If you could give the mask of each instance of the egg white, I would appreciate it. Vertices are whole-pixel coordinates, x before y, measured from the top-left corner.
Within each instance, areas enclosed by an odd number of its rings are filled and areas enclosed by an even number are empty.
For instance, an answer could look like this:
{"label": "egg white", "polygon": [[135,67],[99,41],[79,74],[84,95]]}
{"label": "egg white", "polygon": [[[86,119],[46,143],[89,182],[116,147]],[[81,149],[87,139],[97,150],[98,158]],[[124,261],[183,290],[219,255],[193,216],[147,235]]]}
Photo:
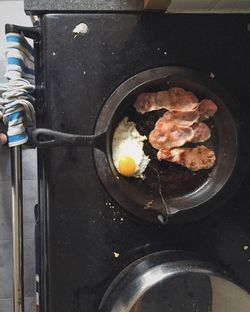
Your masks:
{"label": "egg white", "polygon": [[112,154],[114,165],[118,171],[118,166],[120,159],[124,157],[124,156],[128,156],[134,159],[136,166],[136,171],[133,177],[139,178],[143,178],[143,173],[147,166],[150,161],[149,157],[144,154],[143,148],[144,142],[148,138],[145,136],[141,136],[137,130],[134,122],[128,121],[128,117],[125,117],[119,124],[114,133],[112,144]]}

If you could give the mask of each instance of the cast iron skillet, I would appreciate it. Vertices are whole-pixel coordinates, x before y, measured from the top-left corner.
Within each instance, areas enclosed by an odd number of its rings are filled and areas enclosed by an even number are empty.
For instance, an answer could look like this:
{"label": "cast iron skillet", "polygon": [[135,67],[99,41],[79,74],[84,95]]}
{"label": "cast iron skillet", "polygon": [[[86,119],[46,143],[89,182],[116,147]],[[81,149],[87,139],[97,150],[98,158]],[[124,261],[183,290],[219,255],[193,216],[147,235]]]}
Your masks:
{"label": "cast iron skillet", "polygon": [[[74,146],[89,146],[94,147],[94,158],[98,175],[108,191],[120,205],[135,215],[150,221],[164,223],[168,220],[173,220],[177,215],[189,212],[195,208],[211,210],[210,201],[224,186],[232,174],[237,157],[237,133],[234,121],[229,110],[235,103],[230,95],[212,79],[190,69],[179,67],[159,67],[142,72],[132,77],[118,87],[103,106],[97,121],[94,135],[85,136],[69,134],[42,128],[33,130],[31,134],[31,141],[39,148],[46,148],[69,145]],[[120,175],[115,168],[112,159],[112,140],[114,131],[121,120],[126,116],[131,120],[135,122],[140,133],[147,135],[154,127],[154,123],[164,112],[160,111],[142,115],[134,111],[133,104],[139,93],[165,90],[176,85],[192,92],[200,99],[207,98],[213,100],[218,106],[218,112],[210,119],[206,123],[211,127],[212,133],[211,139],[203,144],[215,151],[217,159],[214,168],[194,173],[178,165],[168,163],[163,161],[159,162],[156,158],[156,151],[147,142],[144,147],[144,152],[152,158],[145,172],[146,179],[127,178]],[[214,208],[216,207],[216,202],[212,201]]]}

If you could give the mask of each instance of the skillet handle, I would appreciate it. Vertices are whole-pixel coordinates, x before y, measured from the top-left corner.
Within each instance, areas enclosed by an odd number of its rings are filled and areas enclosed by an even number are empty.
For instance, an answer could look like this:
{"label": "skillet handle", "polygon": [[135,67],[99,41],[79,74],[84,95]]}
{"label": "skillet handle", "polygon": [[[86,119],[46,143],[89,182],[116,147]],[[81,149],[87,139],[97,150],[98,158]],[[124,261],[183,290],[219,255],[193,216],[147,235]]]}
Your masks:
{"label": "skillet handle", "polygon": [[106,146],[106,133],[102,133],[98,135],[78,135],[65,133],[44,128],[39,128],[35,129],[29,129],[28,133],[32,144],[34,147],[43,148],[51,148],[61,146],[89,146],[97,148],[104,151]]}

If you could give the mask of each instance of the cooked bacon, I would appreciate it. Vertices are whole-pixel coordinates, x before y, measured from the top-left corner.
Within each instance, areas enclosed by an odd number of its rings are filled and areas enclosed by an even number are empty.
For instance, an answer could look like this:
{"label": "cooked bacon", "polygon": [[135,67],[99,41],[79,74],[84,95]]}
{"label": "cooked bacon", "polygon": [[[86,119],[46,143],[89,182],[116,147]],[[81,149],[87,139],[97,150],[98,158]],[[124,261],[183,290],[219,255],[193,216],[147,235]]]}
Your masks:
{"label": "cooked bacon", "polygon": [[137,112],[144,113],[164,108],[170,111],[180,111],[184,112],[193,111],[197,108],[199,104],[197,98],[192,92],[184,90],[183,88],[174,87],[169,89],[168,91],[162,91],[150,93],[143,93],[138,96],[134,105]]}
{"label": "cooked bacon", "polygon": [[204,123],[203,122],[199,122],[192,125],[192,129],[194,130],[193,135],[193,137],[191,141],[193,143],[205,142],[206,141],[211,137],[211,131],[209,127]]}
{"label": "cooked bacon", "polygon": [[158,151],[157,156],[158,160],[164,160],[178,164],[179,164],[193,171],[196,171],[204,169],[209,169],[213,167],[215,163],[216,159],[216,157],[213,151],[206,147],[202,145],[195,148],[175,148],[171,150],[167,149],[162,149]]}
{"label": "cooked bacon", "polygon": [[156,122],[154,130],[149,134],[149,141],[154,148],[158,149],[157,158],[163,160],[179,164],[193,171],[197,171],[203,169],[208,169],[214,166],[216,159],[214,152],[208,148],[202,145],[194,148],[188,147],[180,147],[187,143],[198,143],[207,141],[211,136],[211,129],[202,121],[211,117],[217,112],[217,106],[212,100],[204,99],[199,104],[197,97],[191,92],[187,91],[182,88],[174,87],[166,91],[162,91],[149,93],[143,93],[138,96],[134,105],[137,112],[144,113],[156,110],[165,109],[167,110],[160,119]]}
{"label": "cooked bacon", "polygon": [[184,90],[183,88],[173,87],[175,88],[171,88],[167,91],[161,91],[156,93],[155,97],[155,101],[158,107],[163,108],[165,108],[170,111],[179,111],[186,112],[195,110],[198,106],[198,100],[194,94],[192,92]]}
{"label": "cooked bacon", "polygon": [[203,99],[199,104],[197,98],[192,92],[184,90],[183,88],[173,87],[167,91],[163,91],[148,93],[143,93],[138,96],[134,105],[137,112],[144,113],[161,109],[166,109],[169,111],[177,113],[180,112],[194,112],[196,109],[200,115],[199,121],[202,121],[211,117],[215,114],[218,108],[216,104],[212,100],[208,99]]}
{"label": "cooked bacon", "polygon": [[193,130],[191,127],[187,127],[181,126],[177,124],[174,122],[165,122],[163,118],[160,118],[157,123],[155,129],[150,133],[149,137],[149,141],[152,146],[157,149],[165,148],[170,149],[174,147],[182,146],[183,145],[187,142],[191,141],[193,137]]}
{"label": "cooked bacon", "polygon": [[190,126],[197,122],[198,122],[200,116],[198,110],[194,110],[196,111],[184,112],[178,111],[174,111],[172,112],[168,111],[165,113],[164,113],[162,117],[166,123],[167,122],[172,121],[179,125],[184,126]]}
{"label": "cooked bacon", "polygon": [[135,108],[137,112],[139,112],[143,114],[147,112],[153,111],[161,109],[162,108],[158,106],[155,101],[155,97],[156,93],[143,93],[138,96],[134,105]]}
{"label": "cooked bacon", "polygon": [[204,123],[195,123],[199,118],[199,113],[196,111],[192,112],[167,112],[156,122],[154,130],[150,133],[149,137],[149,141],[154,148],[159,149],[163,148],[170,149],[174,147],[178,147],[183,145],[188,142],[196,143],[205,141],[209,139],[211,135],[211,132],[208,126]]}
{"label": "cooked bacon", "polygon": [[202,121],[211,117],[215,114],[218,108],[216,104],[211,100],[207,99],[205,99],[201,101],[198,108],[198,111],[200,115],[200,117],[199,121]]}

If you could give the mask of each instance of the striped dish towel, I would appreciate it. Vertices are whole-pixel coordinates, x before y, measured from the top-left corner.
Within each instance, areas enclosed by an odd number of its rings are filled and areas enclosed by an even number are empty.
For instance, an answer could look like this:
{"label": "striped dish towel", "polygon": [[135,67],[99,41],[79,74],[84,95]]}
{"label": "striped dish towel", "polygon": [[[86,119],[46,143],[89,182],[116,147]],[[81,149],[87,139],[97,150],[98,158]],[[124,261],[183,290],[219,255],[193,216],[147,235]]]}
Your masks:
{"label": "striped dish towel", "polygon": [[3,118],[3,122],[8,128],[7,133],[9,146],[11,147],[23,144],[28,141],[28,136],[24,127],[31,126],[35,126],[35,112],[33,106],[35,100],[32,94],[35,88],[34,53],[34,49],[27,41],[22,34],[14,33],[8,33],[6,36],[7,46],[6,50],[7,68],[5,78],[9,81],[4,84],[0,84],[0,92],[2,93],[0,99],[0,119]]}

